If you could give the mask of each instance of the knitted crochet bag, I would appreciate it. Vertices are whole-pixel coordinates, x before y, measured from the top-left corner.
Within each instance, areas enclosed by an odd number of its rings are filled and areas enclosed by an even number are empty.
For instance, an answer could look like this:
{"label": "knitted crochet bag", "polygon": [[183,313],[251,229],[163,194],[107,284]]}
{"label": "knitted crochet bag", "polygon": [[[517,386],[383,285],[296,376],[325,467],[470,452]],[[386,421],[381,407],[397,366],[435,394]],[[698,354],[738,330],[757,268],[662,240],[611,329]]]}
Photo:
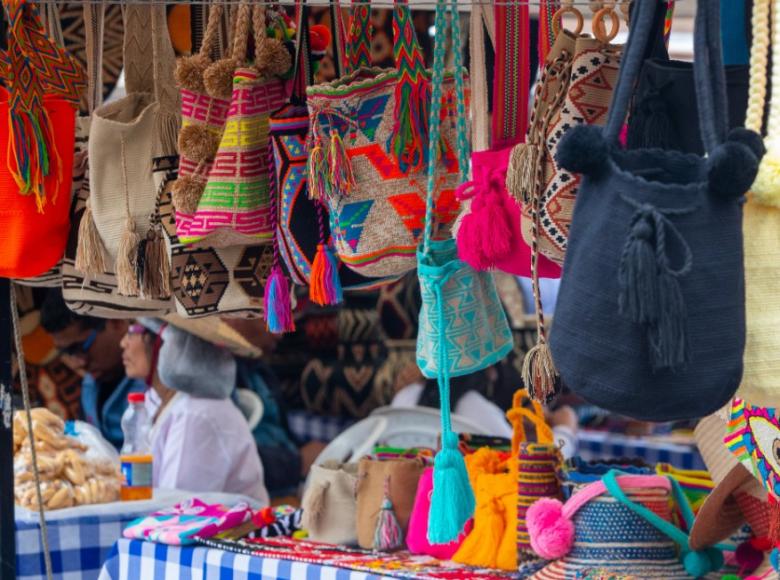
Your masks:
{"label": "knitted crochet bag", "polygon": [[74,146],[74,125],[77,107],[85,82],[84,72],[81,66],[47,35],[36,8],[32,4],[19,0],[7,0],[2,3],[8,15],[9,49],[0,53],[0,76],[4,79],[6,88],[0,90],[0,145],[6,162],[0,165],[0,196],[3,209],[0,219],[0,240],[3,250],[0,260],[0,275],[4,277],[25,277],[36,276],[49,270],[62,256],[68,233],[71,177]]}
{"label": "knitted crochet bag", "polygon": [[[83,218],[79,242],[82,246],[80,263],[90,264],[87,273],[99,273],[105,256],[115,268],[119,294],[165,299],[169,297],[168,271],[161,231],[153,222],[161,175],[156,166],[159,160],[176,153],[176,139],[179,123],[179,96],[173,86],[174,54],[169,35],[164,6],[129,6],[125,11],[125,75],[128,94],[120,100],[98,107],[94,112],[89,136],[90,192],[88,211]],[[154,278],[148,285],[142,278],[144,274]]]}
{"label": "knitted crochet bag", "polygon": [[[331,305],[340,301],[341,289],[369,289],[386,281],[382,279],[366,278],[346,267],[340,267],[334,255],[327,213],[323,200],[310,199],[307,172],[309,128],[309,116],[306,104],[306,87],[313,84],[314,64],[310,55],[316,47],[310,46],[308,15],[310,7],[304,4],[299,7],[296,71],[293,81],[293,94],[288,104],[272,114],[269,122],[279,194],[277,209],[277,244],[293,283],[310,286],[310,299],[321,305]],[[332,1],[330,5],[333,28],[334,63],[337,77],[341,77],[344,33],[338,1]],[[335,267],[339,270],[335,280],[332,273]],[[317,273],[313,280],[312,271]]]}
{"label": "knitted crochet bag", "polygon": [[[286,102],[287,96],[284,83],[279,77],[290,69],[291,59],[289,52],[279,39],[266,37],[266,9],[243,1],[238,8],[231,60],[234,65],[232,93],[223,131],[203,190],[194,213],[177,212],[177,237],[184,244],[207,243],[215,248],[270,241],[273,236],[273,227],[271,217],[272,201],[269,194],[269,180],[274,167],[268,166],[270,147],[268,132],[269,115]],[[255,54],[251,67],[246,57],[249,38],[250,15],[254,37]]]}
{"label": "knitted crochet bag", "polygon": [[[744,250],[746,302],[746,324],[747,332],[744,359],[744,376],[737,395],[752,405],[777,408],[780,392],[775,379],[780,368],[780,354],[777,331],[780,320],[780,305],[775,298],[777,283],[776,259],[780,250],[780,185],[777,172],[780,155],[777,139],[780,135],[780,85],[772,83],[766,143],[768,150],[761,162],[758,174],[743,209]],[[770,3],[755,3],[753,10],[753,39],[751,48],[750,89],[746,123],[748,129],[760,131],[765,108],[770,19]],[[780,70],[780,7],[772,1],[772,66],[774,70]]]}
{"label": "knitted crochet bag", "polygon": [[[496,363],[508,354],[512,347],[512,336],[490,272],[477,272],[458,258],[455,239],[433,240],[434,193],[437,189],[437,156],[440,152],[439,145],[442,100],[441,95],[444,75],[447,27],[445,20],[447,5],[440,0],[436,12],[436,32],[429,131],[429,155],[426,214],[422,244],[418,250],[418,274],[422,297],[417,344],[418,365],[425,377],[438,379],[442,414],[442,449],[436,457],[429,534],[431,543],[448,543],[457,537],[474,511],[474,496],[468,482],[462,457],[457,448],[457,435],[452,431],[450,421],[449,377],[470,374]],[[454,49],[457,120],[457,153],[461,181],[465,181],[468,147],[466,131],[465,92],[460,43],[460,22],[457,7],[454,3],[450,11]]]}
{"label": "knitted crochet bag", "polygon": [[301,505],[303,509],[302,525],[308,532],[308,536],[311,540],[335,544],[352,545],[356,543],[356,494],[358,465],[354,463],[341,464],[332,460],[312,467],[306,489],[303,496]]}
{"label": "knitted crochet bag", "polygon": [[[415,268],[415,251],[422,235],[425,212],[424,171],[428,143],[426,127],[430,71],[426,71],[408,5],[398,0],[395,5],[393,22],[395,69],[368,68],[371,41],[370,6],[362,5],[355,8],[350,29],[349,55],[354,71],[332,82],[307,88],[311,127],[309,166],[309,192],[311,197],[325,201],[329,209],[331,228],[337,253],[346,266],[367,277],[398,276]],[[436,235],[447,235],[458,210],[455,194],[458,172],[458,160],[455,155],[455,132],[454,79],[448,77],[440,97],[443,101],[442,155],[438,163]]]}
{"label": "knitted crochet bag", "polygon": [[550,346],[563,383],[589,401],[611,411],[644,420],[672,420],[705,416],[723,406],[736,390],[741,379],[745,333],[741,219],[741,198],[755,178],[761,146],[755,133],[743,130],[727,134],[723,71],[720,49],[717,4],[710,0],[699,4],[695,34],[696,94],[707,158],[654,149],[620,150],[616,145],[650,31],[654,1],[637,0],[635,18],[606,127],[580,126],[569,132],[558,148],[558,163],[569,171],[584,174],[572,223]]}

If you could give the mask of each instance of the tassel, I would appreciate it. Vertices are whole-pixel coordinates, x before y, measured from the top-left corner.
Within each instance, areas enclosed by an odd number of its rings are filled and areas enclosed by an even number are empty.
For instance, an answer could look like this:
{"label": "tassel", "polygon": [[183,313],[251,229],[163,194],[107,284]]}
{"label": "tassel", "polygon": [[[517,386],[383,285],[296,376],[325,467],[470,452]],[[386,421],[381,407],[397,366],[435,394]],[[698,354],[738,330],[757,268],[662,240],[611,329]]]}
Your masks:
{"label": "tassel", "polygon": [[629,120],[629,129],[627,135],[627,145],[629,149],[646,148],[678,149],[680,144],[676,129],[668,113],[666,103],[657,92],[646,95],[638,105],[633,116]]}
{"label": "tassel", "polygon": [[487,191],[477,192],[471,205],[471,211],[463,217],[456,237],[458,252],[458,257],[479,271],[495,268],[497,262],[506,257],[512,250],[511,240],[512,232],[499,183],[493,176]]}
{"label": "tassel", "polygon": [[475,507],[475,497],[469,481],[464,459],[458,448],[458,437],[453,431],[442,432],[442,449],[437,453],[434,463],[434,481],[429,516],[428,539],[431,544],[446,544],[456,540],[463,530],[467,522],[473,515]]}
{"label": "tassel", "polygon": [[396,84],[395,93],[394,123],[390,146],[400,168],[404,173],[421,171],[424,167],[426,162],[428,137],[428,121],[429,115],[428,108],[431,98],[429,82],[420,74],[418,80],[399,79]]}
{"label": "tassel", "polygon": [[687,313],[678,278],[670,273],[665,271],[660,274],[658,282],[658,300],[659,316],[657,322],[649,326],[649,336],[651,348],[651,364],[654,371],[666,369],[677,369],[683,367],[689,360],[687,337]]}
{"label": "tassel", "polygon": [[348,195],[355,185],[355,180],[350,160],[346,151],[342,138],[338,133],[334,132],[331,136],[330,141],[329,154],[330,176],[330,182],[338,193],[340,195]]}
{"label": "tassel", "polygon": [[506,189],[520,203],[529,203],[535,192],[535,186],[537,166],[540,162],[540,154],[539,149],[534,143],[520,143],[512,149],[507,170]]}
{"label": "tassel", "polygon": [[150,229],[147,235],[147,239],[143,240],[139,243],[138,260],[142,267],[136,269],[139,273],[138,279],[141,286],[141,295],[146,298],[162,300],[170,298],[172,292],[170,280],[171,275],[170,268],[170,263],[165,243],[160,233]]}
{"label": "tassel", "polygon": [[75,260],[75,268],[80,271],[88,275],[96,275],[106,272],[103,243],[96,226],[90,204],[88,201],[79,225],[77,246]]}
{"label": "tassel", "polygon": [[540,342],[528,351],[523,361],[521,375],[524,385],[528,390],[532,399],[545,403],[549,402],[558,392],[558,375],[549,346],[546,342]]}
{"label": "tassel", "polygon": [[324,151],[321,141],[317,140],[314,147],[309,151],[308,168],[308,184],[309,198],[315,200],[324,200],[328,192],[328,186],[326,182],[326,163]]}
{"label": "tassel", "polygon": [[[488,489],[484,489],[484,494],[490,498],[477,506],[474,521],[474,528],[468,535],[454,556],[452,561],[471,566],[489,568],[497,568],[499,547],[505,532],[506,522],[504,505],[500,498],[493,495],[495,491]],[[495,478],[495,476],[485,474],[479,477]]]}
{"label": "tassel", "polygon": [[287,279],[284,275],[279,264],[275,264],[266,283],[264,298],[264,305],[267,328],[271,333],[278,334],[294,331],[295,326],[292,314],[292,308],[290,298],[290,291]]}
{"label": "tassel", "polygon": [[132,217],[128,216],[125,223],[125,229],[120,239],[117,256],[116,263],[117,290],[120,295],[131,296],[138,296],[139,292],[139,284],[136,274],[136,266],[137,250],[141,239],[136,229],[136,225]]}
{"label": "tassel", "polygon": [[373,549],[383,551],[391,551],[399,549],[403,546],[403,531],[394,512],[392,502],[389,495],[389,477],[385,477],[385,490],[374,536]]}
{"label": "tassel", "polygon": [[658,318],[660,312],[657,283],[657,263],[655,247],[652,242],[654,236],[653,225],[646,219],[639,219],[632,225],[630,234],[622,253],[619,268],[619,287],[618,302],[620,314],[627,317],[633,322],[644,324],[655,322]]}
{"label": "tassel", "polygon": [[326,244],[319,244],[317,250],[312,266],[310,284],[310,290],[309,295],[311,300],[315,303],[321,306],[326,306],[339,304],[343,299],[342,289],[336,259],[331,250]]}

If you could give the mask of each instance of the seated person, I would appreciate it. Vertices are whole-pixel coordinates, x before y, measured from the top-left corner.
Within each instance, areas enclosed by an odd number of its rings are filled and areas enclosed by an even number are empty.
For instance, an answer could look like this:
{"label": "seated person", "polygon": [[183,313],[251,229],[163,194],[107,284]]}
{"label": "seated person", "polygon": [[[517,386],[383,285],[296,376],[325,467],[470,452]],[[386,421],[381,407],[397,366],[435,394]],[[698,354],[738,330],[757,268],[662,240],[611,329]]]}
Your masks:
{"label": "seated person", "polygon": [[98,428],[106,439],[118,448],[122,443],[121,417],[127,406],[127,395],[132,392],[143,392],[146,388],[145,382],[125,376],[120,342],[127,331],[128,320],[109,320],[76,314],[69,310],[63,299],[61,289],[49,289],[41,308],[41,327],[52,336],[55,346],[68,360],[68,365],[76,371],[86,373],[83,377],[81,392],[81,418]]}
{"label": "seated person", "polygon": [[153,460],[153,487],[202,492],[223,492],[247,495],[267,506],[269,498],[264,482],[263,466],[245,418],[229,397],[236,383],[237,364],[232,354],[183,330],[154,319],[140,319],[139,323],[131,325],[122,341],[123,357],[127,375],[147,382],[151,387],[147,395],[152,423],[150,438]]}

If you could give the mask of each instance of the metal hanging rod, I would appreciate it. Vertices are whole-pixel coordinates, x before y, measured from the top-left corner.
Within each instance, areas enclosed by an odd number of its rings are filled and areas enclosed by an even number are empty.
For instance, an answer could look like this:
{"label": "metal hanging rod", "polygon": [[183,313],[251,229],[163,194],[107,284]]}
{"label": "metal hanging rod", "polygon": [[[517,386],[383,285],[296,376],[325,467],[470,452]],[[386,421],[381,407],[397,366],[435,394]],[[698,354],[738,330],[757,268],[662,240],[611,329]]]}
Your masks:
{"label": "metal hanging rod", "polygon": [[[181,0],[177,1],[153,0],[34,0],[34,4],[98,4],[102,3],[106,5],[161,5],[174,6],[179,4],[192,5],[212,5],[216,4],[229,5],[238,5],[243,0]],[[544,0],[457,0],[461,6],[482,5],[493,5],[504,6],[525,5],[536,7],[541,6]],[[382,8],[393,8],[393,0],[344,0],[341,4],[342,8],[346,8],[356,5],[369,4],[373,7]],[[435,8],[437,0],[408,0],[409,5],[413,8]],[[296,3],[287,0],[279,2],[260,0],[248,0],[251,4],[292,6]],[[586,8],[590,13],[591,0],[575,0],[568,5]],[[328,6],[327,0],[309,0],[308,5],[313,6]],[[687,3],[695,0],[674,0],[675,4],[680,3]],[[660,3],[667,3],[667,0],[656,0]],[[615,5],[620,4],[621,0],[616,0]],[[603,3],[608,4],[609,0]]]}

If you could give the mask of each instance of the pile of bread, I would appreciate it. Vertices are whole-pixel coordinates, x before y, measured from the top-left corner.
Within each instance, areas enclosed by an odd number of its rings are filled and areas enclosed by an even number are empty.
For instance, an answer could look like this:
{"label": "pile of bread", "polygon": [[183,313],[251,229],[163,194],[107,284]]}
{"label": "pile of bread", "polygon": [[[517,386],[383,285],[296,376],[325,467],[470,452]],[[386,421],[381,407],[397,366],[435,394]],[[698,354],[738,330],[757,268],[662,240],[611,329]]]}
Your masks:
{"label": "pile of bread", "polygon": [[[122,477],[118,465],[110,461],[86,458],[87,447],[72,437],[65,435],[65,425],[61,418],[43,408],[32,409],[32,428],[41,482],[42,502],[45,509],[52,510],[82,505],[112,502],[119,500]],[[16,411],[14,418],[14,452],[15,498],[17,504],[29,509],[37,510],[39,505],[35,484],[30,439],[28,435],[28,423],[25,411]]]}

